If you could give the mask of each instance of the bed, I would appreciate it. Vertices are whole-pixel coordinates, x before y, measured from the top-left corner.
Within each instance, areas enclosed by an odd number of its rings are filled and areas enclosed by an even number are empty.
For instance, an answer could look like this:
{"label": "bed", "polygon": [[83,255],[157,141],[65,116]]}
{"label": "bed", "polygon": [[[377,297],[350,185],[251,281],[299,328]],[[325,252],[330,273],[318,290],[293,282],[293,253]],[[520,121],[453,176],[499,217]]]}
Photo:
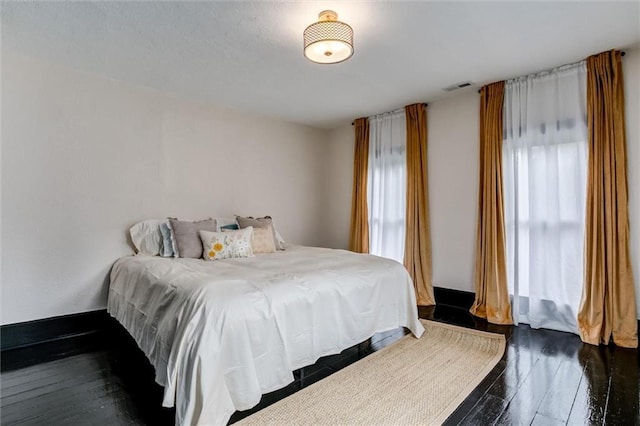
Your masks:
{"label": "bed", "polygon": [[412,281],[403,266],[392,260],[347,251],[288,245],[286,250],[251,258],[208,261],[197,259],[179,259],[140,255],[120,258],[113,266],[109,291],[108,310],[132,335],[155,368],[156,381],[165,388],[163,406],[176,408],[176,424],[226,424],[234,411],[250,409],[260,401],[262,394],[284,387],[294,380],[293,371],[315,363],[320,357],[338,353],[369,338],[375,333],[404,326],[419,338],[424,330],[419,321]]}

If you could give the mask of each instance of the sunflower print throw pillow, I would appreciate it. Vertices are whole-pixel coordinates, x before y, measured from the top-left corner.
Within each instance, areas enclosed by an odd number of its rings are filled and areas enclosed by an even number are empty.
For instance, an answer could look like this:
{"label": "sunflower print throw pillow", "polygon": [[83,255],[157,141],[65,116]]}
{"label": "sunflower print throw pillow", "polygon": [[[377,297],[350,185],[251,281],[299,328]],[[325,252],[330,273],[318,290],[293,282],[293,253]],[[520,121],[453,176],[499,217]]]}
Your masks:
{"label": "sunflower print throw pillow", "polygon": [[203,246],[203,258],[206,260],[217,260],[235,258],[245,258],[254,256],[252,248],[252,240],[253,228],[250,227],[235,231],[218,232],[200,231],[200,236]]}

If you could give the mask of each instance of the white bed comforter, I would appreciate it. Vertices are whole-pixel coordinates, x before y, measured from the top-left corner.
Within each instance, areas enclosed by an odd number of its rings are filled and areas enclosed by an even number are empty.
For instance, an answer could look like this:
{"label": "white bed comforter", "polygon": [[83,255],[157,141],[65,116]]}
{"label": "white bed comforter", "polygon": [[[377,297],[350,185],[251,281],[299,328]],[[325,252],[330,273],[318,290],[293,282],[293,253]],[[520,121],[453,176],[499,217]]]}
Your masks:
{"label": "white bed comforter", "polygon": [[404,326],[419,338],[424,330],[418,319],[413,284],[404,267],[395,261],[346,251],[296,246],[289,246],[286,251],[244,259],[213,261],[136,256],[120,258],[112,269],[107,310],[130,332],[155,368],[157,382],[165,387],[163,406],[176,406],[177,424],[225,424],[235,410],[249,409],[259,402],[262,394],[281,388],[293,381],[292,371],[314,363],[320,357],[336,353],[365,340],[377,332]]}

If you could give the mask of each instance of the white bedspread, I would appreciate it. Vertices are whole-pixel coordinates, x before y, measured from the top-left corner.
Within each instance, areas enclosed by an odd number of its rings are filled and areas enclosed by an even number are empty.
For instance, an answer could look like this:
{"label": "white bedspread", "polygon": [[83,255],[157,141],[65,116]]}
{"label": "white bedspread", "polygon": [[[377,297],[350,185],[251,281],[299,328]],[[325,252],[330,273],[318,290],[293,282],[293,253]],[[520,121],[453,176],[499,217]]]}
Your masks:
{"label": "white bedspread", "polygon": [[163,406],[176,406],[177,424],[225,424],[235,410],[249,409],[259,402],[262,394],[281,388],[293,381],[292,371],[314,363],[320,357],[336,353],[365,340],[377,332],[404,326],[419,338],[424,330],[418,320],[413,284],[404,267],[395,261],[346,251],[294,246],[289,246],[286,251],[249,258],[208,262],[203,260],[134,256],[119,259],[112,268],[108,311],[130,332],[155,368],[157,382],[165,387]]}

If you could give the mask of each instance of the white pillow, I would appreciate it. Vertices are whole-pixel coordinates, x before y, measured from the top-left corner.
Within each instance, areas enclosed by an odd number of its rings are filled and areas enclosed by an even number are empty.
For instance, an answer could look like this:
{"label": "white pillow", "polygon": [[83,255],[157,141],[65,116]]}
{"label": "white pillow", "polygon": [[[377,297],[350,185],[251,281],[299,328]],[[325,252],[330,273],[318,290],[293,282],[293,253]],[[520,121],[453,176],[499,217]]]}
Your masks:
{"label": "white pillow", "polygon": [[245,258],[254,256],[252,248],[252,241],[253,227],[249,227],[239,230],[220,232],[199,231],[200,236],[203,246],[203,258],[206,260],[216,260],[234,258]]}
{"label": "white pillow", "polygon": [[143,253],[151,255],[159,255],[163,253],[163,240],[160,225],[167,222],[164,220],[152,219],[139,222],[132,226],[129,231],[133,243],[137,253]]}

